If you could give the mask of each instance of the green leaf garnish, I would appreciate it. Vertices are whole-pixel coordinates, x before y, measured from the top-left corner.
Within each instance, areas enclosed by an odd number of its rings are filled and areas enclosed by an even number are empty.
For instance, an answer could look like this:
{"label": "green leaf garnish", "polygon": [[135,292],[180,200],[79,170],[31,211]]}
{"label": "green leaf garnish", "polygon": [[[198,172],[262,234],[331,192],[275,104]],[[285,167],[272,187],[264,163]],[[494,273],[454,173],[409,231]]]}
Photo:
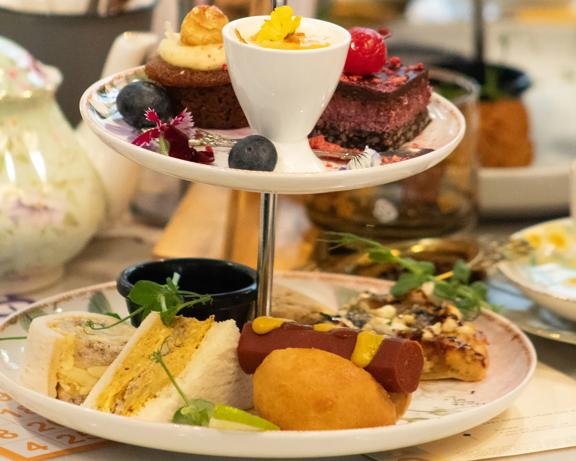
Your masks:
{"label": "green leaf garnish", "polygon": [[453,273],[452,278],[457,281],[461,282],[463,284],[468,284],[471,276],[471,270],[467,264],[462,260],[457,260],[454,265],[452,271]]}
{"label": "green leaf garnish", "polygon": [[[184,290],[180,290],[178,284],[180,279],[180,275],[176,273],[171,277],[167,278],[164,285],[152,281],[142,280],[136,282],[127,297],[139,307],[129,315],[123,318],[118,317],[118,321],[109,325],[104,325],[89,321],[86,322],[86,326],[92,329],[99,330],[110,328],[119,324],[136,316],[141,315],[143,319],[153,311],[158,312],[163,323],[167,326],[171,326],[175,318],[183,309],[199,304],[206,304],[212,301],[211,296]],[[183,296],[193,298],[186,301]]]}
{"label": "green leaf garnish", "polygon": [[38,317],[43,316],[48,314],[40,309],[33,309],[35,310],[25,312],[20,316],[18,321],[22,328],[26,331],[28,331],[33,320]]}
{"label": "green leaf garnish", "polygon": [[118,313],[112,312],[107,312],[102,315],[104,315],[117,319],[121,319],[121,317]]}
{"label": "green leaf garnish", "polygon": [[477,281],[470,284],[471,269],[463,260],[457,260],[454,265],[452,271],[442,274],[436,275],[433,263],[400,256],[399,252],[395,251],[376,241],[346,233],[328,232],[326,241],[332,244],[333,248],[346,247],[365,252],[371,261],[375,263],[383,263],[399,265],[404,271],[391,290],[391,294],[397,297],[403,296],[429,282],[434,284],[434,295],[441,299],[453,303],[463,314],[467,318],[473,318],[479,314],[481,309],[500,310],[499,306],[491,304],[487,301],[487,287],[483,282]]}
{"label": "green leaf garnish", "polygon": [[176,381],[172,373],[171,373],[163,359],[163,355],[162,350],[166,344],[165,340],[160,350],[153,352],[150,357],[152,361],[159,364],[163,369],[166,374],[182,398],[184,402],[188,405],[189,401],[187,397],[182,390]]}
{"label": "green leaf garnish", "polygon": [[106,314],[111,311],[111,307],[109,302],[105,295],[101,292],[95,292],[89,299],[88,311],[93,313]]}
{"label": "green leaf garnish", "polygon": [[412,273],[409,272],[401,274],[398,280],[392,288],[391,293],[395,296],[399,297],[407,294],[411,291],[420,287],[425,283],[430,280],[430,276],[422,274]]}
{"label": "green leaf garnish", "polygon": [[164,155],[169,155],[170,149],[170,144],[163,135],[160,135],[158,139],[159,143],[159,153],[163,154]]}
{"label": "green leaf garnish", "polygon": [[209,424],[214,412],[215,405],[211,402],[201,399],[191,399],[187,405],[182,407],[176,411],[172,418],[172,422],[178,424],[184,424],[207,427]]}
{"label": "green leaf garnish", "polygon": [[208,426],[214,410],[214,404],[208,401],[201,399],[189,399],[181,389],[174,376],[167,366],[163,359],[163,355],[162,350],[167,342],[164,342],[159,350],[151,354],[150,359],[160,365],[181,397],[185,405],[177,410],[173,415],[172,422],[179,424],[184,424],[200,426]]}
{"label": "green leaf garnish", "polygon": [[[173,423],[207,427],[210,426],[213,419],[221,421],[216,426],[222,428],[226,428],[227,424],[245,425],[252,430],[279,430],[278,426],[262,418],[231,406],[216,404],[204,399],[189,399],[182,390],[171,371],[170,371],[163,358],[163,351],[167,345],[166,339],[159,350],[152,353],[150,359],[160,365],[181,397],[185,404],[174,413],[172,420]],[[239,426],[233,426],[236,430]]]}

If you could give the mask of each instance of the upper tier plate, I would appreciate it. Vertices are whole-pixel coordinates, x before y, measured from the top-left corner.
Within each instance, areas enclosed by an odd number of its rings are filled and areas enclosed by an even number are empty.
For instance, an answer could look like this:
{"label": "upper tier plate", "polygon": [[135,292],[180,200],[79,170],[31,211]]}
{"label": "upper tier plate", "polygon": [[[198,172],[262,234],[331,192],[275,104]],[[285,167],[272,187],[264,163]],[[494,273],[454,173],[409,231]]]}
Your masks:
{"label": "upper tier plate", "polygon": [[[131,144],[137,132],[126,124],[116,110],[115,101],[118,90],[128,82],[143,75],[143,67],[138,67],[108,77],[97,82],[87,89],[80,101],[81,115],[89,127],[107,144],[121,154],[148,168],[182,179],[236,189],[258,192],[270,192],[286,194],[304,194],[340,191],[372,186],[400,180],[414,175],[433,167],[453,151],[462,138],[465,130],[464,118],[455,106],[441,96],[434,94],[428,107],[432,121],[423,132],[407,145],[432,149],[429,153],[394,163],[361,169],[349,170],[328,169],[320,173],[292,173],[258,172],[227,168],[227,150],[217,149],[215,165],[205,165],[168,157]],[[228,133],[235,138],[241,134],[236,130]]]}
{"label": "upper tier plate", "polygon": [[[489,343],[489,366],[486,378],[480,382],[466,382],[451,380],[423,381],[414,395],[409,410],[396,426],[349,430],[305,431],[274,431],[263,433],[229,431],[164,423],[153,423],[91,410],[51,398],[22,386],[18,380],[23,361],[24,341],[3,341],[0,362],[0,386],[18,402],[50,420],[82,432],[125,443],[158,449],[196,454],[255,458],[262,457],[289,458],[338,456],[388,450],[415,445],[439,439],[465,431],[490,419],[509,407],[531,378],[536,364],[535,352],[529,340],[509,321],[492,312],[484,312],[475,322],[486,335]],[[0,328],[0,337],[25,335],[31,319],[37,315],[71,311],[102,311],[108,308],[122,315],[126,315],[125,300],[117,293],[115,282],[61,294],[37,303],[5,320]],[[327,308],[336,310],[364,291],[387,293],[391,282],[368,278],[334,274],[292,272],[278,275],[277,284],[308,296]]]}

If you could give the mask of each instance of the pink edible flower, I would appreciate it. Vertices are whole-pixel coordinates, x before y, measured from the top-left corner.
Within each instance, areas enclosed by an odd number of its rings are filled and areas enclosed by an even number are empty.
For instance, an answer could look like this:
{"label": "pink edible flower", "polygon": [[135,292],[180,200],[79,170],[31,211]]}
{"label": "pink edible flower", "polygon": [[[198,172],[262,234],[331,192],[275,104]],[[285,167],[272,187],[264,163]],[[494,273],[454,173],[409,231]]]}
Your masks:
{"label": "pink edible flower", "polygon": [[189,138],[193,135],[194,127],[193,119],[191,114],[186,108],[168,122],[162,122],[155,110],[149,108],[146,112],[146,119],[156,124],[156,126],[143,132],[132,141],[132,144],[143,147],[150,147],[157,142],[161,153],[166,154],[172,157],[194,162],[206,164],[211,164],[214,160],[213,150],[209,147],[204,151],[199,151],[189,146],[188,142]]}

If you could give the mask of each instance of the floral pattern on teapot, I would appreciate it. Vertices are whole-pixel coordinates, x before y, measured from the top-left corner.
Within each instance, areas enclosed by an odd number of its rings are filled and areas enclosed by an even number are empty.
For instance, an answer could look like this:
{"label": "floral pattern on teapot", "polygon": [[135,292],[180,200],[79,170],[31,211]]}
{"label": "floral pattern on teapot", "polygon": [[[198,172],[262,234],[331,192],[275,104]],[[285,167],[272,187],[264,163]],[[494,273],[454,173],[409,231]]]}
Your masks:
{"label": "floral pattern on teapot", "polygon": [[61,270],[62,265],[78,253],[96,232],[103,218],[105,206],[102,187],[89,159],[78,141],[75,133],[64,118],[53,97],[54,92],[61,79],[57,70],[41,64],[13,42],[0,38],[0,292],[20,292],[30,288],[29,280],[41,285],[43,275],[50,275]]}

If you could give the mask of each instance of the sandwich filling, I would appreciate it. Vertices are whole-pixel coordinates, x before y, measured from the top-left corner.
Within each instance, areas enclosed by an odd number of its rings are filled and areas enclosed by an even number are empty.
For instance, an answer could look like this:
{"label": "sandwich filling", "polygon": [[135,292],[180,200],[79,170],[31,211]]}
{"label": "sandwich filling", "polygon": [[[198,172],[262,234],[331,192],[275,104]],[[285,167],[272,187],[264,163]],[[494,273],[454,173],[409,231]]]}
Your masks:
{"label": "sandwich filling", "polygon": [[91,330],[86,327],[86,320],[82,318],[70,318],[62,320],[51,322],[48,327],[62,335],[59,346],[60,352],[55,363],[56,375],[56,395],[58,399],[78,404],[82,402],[104,372],[117,356],[125,345],[134,329],[127,324],[104,330]]}
{"label": "sandwich filling", "polygon": [[21,375],[22,383],[32,389],[55,398],[75,404],[81,404],[110,364],[115,360],[129,340],[135,330],[130,324],[121,324],[112,328],[98,329],[88,327],[88,321],[100,326],[108,326],[117,321],[110,316],[86,312],[62,312],[54,314],[43,315],[34,319],[29,328],[25,351],[25,357]]}
{"label": "sandwich filling", "polygon": [[95,401],[94,409],[125,416],[132,416],[138,414],[148,401],[156,397],[160,391],[171,384],[168,377],[159,364],[151,360],[151,355],[156,351],[161,351],[166,365],[175,377],[182,373],[193,357],[214,322],[213,318],[202,321],[193,318],[177,317],[172,326],[168,327],[161,321],[160,316],[156,316],[153,325],[132,346],[130,350],[116,369],[108,384],[99,394]]}

